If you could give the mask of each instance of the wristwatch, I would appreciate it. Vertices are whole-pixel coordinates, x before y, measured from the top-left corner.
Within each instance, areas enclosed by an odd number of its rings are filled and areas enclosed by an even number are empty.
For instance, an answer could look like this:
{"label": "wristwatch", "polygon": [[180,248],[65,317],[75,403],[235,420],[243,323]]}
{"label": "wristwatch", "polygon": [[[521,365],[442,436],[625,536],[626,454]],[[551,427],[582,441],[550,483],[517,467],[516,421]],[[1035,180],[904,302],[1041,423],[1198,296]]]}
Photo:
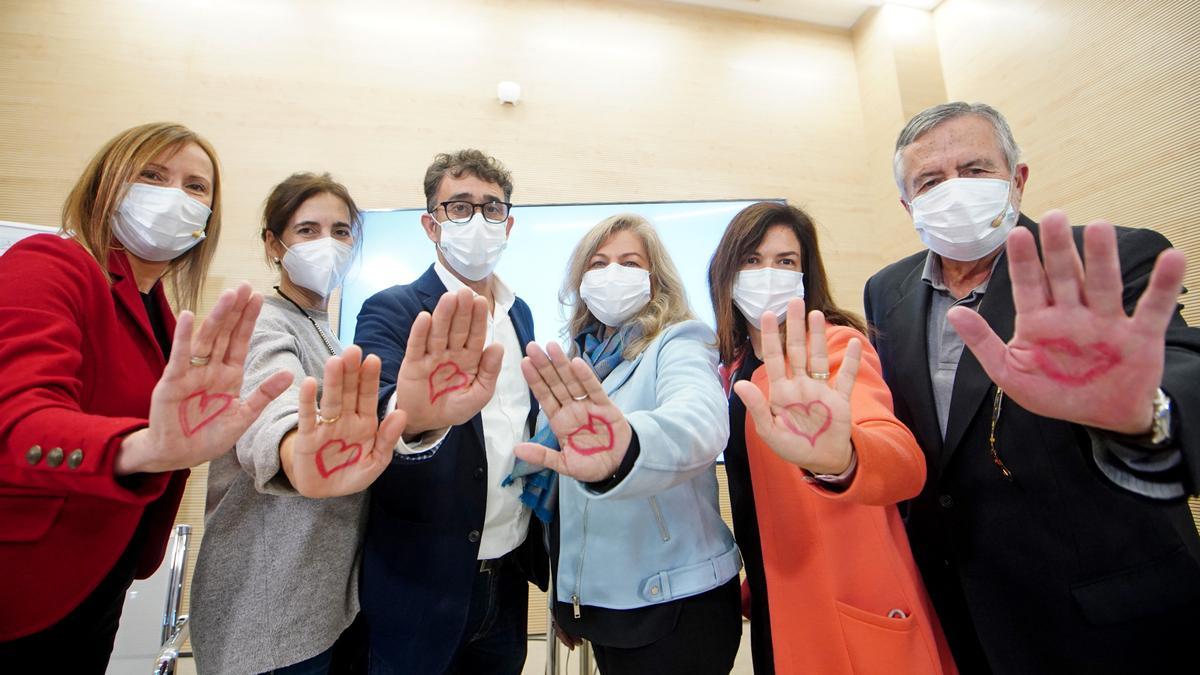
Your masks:
{"label": "wristwatch", "polygon": [[1162,389],[1157,388],[1153,401],[1153,420],[1148,442],[1154,446],[1166,445],[1171,439],[1171,400]]}

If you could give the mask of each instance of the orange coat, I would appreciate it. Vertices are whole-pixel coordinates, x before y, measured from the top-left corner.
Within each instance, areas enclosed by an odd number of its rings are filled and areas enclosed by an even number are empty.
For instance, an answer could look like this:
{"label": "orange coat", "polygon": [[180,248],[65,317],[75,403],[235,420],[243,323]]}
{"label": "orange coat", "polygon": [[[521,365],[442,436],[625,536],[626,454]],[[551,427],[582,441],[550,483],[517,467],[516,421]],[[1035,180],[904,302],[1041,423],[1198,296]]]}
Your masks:
{"label": "orange coat", "polygon": [[[851,439],[857,455],[857,472],[845,492],[832,492],[813,482],[803,470],[777,456],[757,434],[751,418],[746,418],[746,441],[768,593],[774,663],[778,674],[948,674],[957,672],[913,558],[896,503],[917,496],[927,476],[923,455],[912,433],[894,416],[890,393],[882,378],[878,357],[866,338],[855,329],[827,324],[830,371],[836,375],[850,339],[856,337],[863,343],[863,355],[851,401],[853,420]],[[770,390],[764,366],[754,372],[751,381],[765,393]]]}

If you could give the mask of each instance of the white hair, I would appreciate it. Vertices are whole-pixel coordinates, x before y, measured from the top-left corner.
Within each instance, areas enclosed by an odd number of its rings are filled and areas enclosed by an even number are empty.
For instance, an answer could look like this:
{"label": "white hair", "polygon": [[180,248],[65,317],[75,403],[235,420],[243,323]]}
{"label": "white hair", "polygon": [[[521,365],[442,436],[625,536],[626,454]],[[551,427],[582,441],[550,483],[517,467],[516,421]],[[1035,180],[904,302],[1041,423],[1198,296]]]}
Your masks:
{"label": "white hair", "polygon": [[894,178],[902,196],[907,197],[904,182],[903,151],[927,132],[946,121],[966,115],[978,115],[988,120],[993,127],[1000,147],[1006,159],[1010,173],[1014,172],[1019,159],[1020,151],[1009,125],[1001,113],[987,104],[957,101],[938,105],[925,109],[910,119],[899,135],[896,143],[893,161]]}

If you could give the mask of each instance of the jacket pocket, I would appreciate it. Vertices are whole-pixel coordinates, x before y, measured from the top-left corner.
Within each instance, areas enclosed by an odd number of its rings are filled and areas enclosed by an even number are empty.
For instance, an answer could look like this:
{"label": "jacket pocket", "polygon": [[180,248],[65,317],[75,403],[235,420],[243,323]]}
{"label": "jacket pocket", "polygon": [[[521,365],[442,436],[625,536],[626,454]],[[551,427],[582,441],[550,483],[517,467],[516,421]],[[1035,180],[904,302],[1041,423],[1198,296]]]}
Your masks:
{"label": "jacket pocket", "polygon": [[1185,546],[1181,546],[1162,557],[1104,577],[1072,585],[1071,592],[1085,617],[1094,625],[1106,625],[1143,618],[1200,602],[1200,566],[1191,556]]}
{"label": "jacket pocket", "polygon": [[65,502],[65,496],[41,493],[33,490],[0,488],[0,542],[10,543],[39,541],[50,530]]}
{"label": "jacket pocket", "polygon": [[890,672],[916,674],[940,673],[940,668],[932,660],[930,652],[931,646],[926,645],[916,619],[910,614],[899,609],[892,610],[893,616],[878,615],[838,601],[837,610],[847,653],[853,672],[868,674]]}
{"label": "jacket pocket", "polygon": [[656,521],[662,541],[666,542],[670,540],[670,533],[666,521],[656,497],[649,497],[650,506]]}

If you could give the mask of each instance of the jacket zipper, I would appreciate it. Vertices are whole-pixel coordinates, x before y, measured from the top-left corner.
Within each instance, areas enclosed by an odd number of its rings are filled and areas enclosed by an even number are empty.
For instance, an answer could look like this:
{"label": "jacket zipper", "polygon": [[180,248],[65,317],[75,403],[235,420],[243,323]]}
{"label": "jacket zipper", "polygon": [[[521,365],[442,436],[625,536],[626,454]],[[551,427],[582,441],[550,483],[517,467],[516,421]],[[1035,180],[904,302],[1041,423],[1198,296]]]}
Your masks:
{"label": "jacket zipper", "polygon": [[670,535],[662,512],[656,498],[652,496],[649,500],[652,509],[655,516],[662,541],[666,542],[670,540]]}
{"label": "jacket zipper", "polygon": [[576,581],[574,592],[571,597],[573,608],[573,615],[575,619],[581,618],[581,604],[579,596],[582,580],[582,574],[586,549],[587,530],[588,518],[588,507],[591,502],[585,502],[582,523],[582,540],[579,563],[578,562]]}

